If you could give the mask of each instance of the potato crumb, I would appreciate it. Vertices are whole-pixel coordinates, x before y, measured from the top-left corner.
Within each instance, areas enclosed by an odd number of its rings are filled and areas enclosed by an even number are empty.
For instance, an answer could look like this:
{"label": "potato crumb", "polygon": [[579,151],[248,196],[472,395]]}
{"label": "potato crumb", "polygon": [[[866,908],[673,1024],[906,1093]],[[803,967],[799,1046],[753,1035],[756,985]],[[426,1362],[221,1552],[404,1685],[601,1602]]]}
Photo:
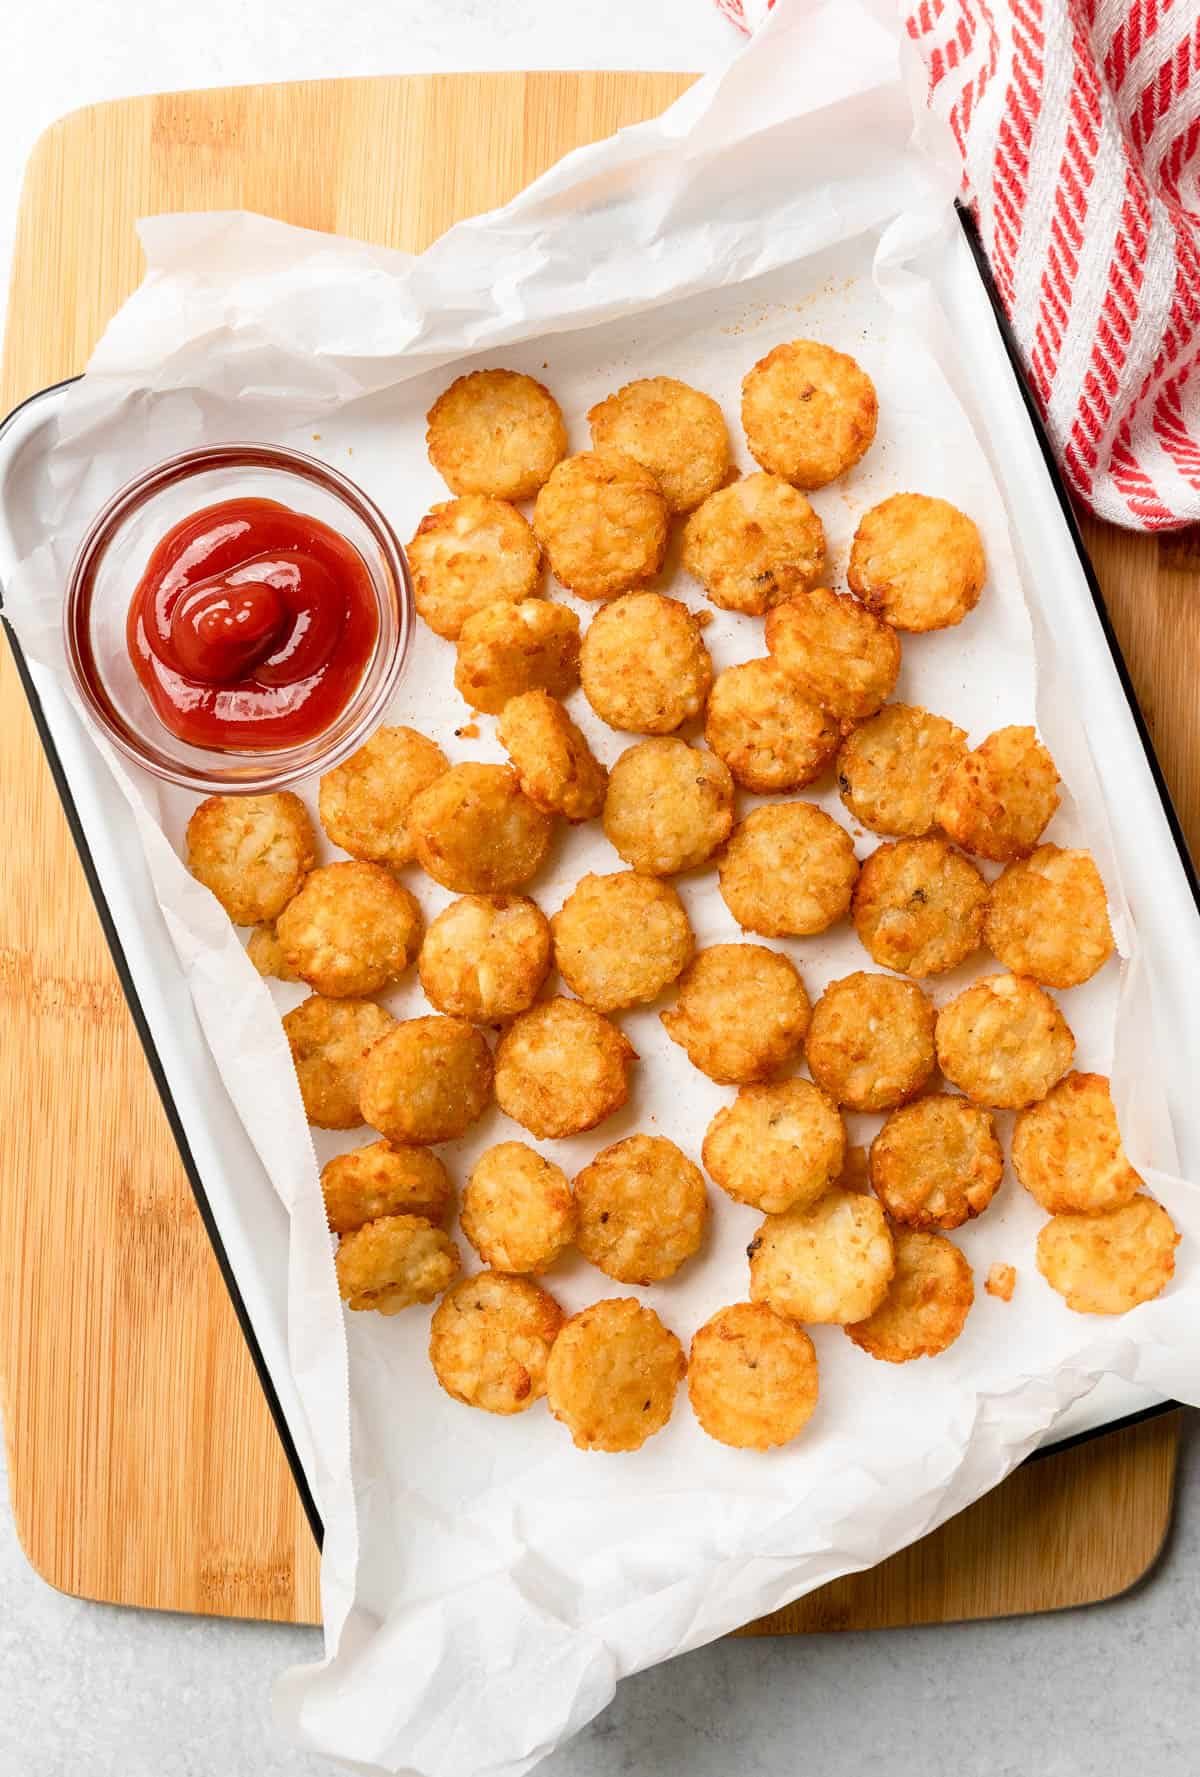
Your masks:
{"label": "potato crumb", "polygon": [[1017,1273],[1013,1266],[1001,1263],[995,1263],[990,1266],[985,1285],[986,1293],[1007,1302],[1011,1301],[1015,1286]]}
{"label": "potato crumb", "polygon": [[474,739],[479,737],[480,731],[478,724],[475,722],[470,722],[455,730],[456,737],[467,739]]}

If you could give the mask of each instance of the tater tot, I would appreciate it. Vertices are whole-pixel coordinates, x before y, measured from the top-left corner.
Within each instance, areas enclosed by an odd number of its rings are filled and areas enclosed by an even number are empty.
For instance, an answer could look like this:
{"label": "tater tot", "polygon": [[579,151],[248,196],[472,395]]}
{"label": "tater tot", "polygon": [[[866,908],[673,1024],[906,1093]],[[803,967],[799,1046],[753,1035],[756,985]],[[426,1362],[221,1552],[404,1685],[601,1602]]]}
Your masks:
{"label": "tater tot", "polygon": [[788,958],[761,945],[721,944],[700,951],[681,976],[675,1005],[659,1015],[668,1036],[685,1050],[694,1066],[720,1084],[747,1084],[769,1080],[797,1053],[809,1024],[810,1006],[801,978]]}
{"label": "tater tot", "polygon": [[819,587],[796,595],[768,612],[764,637],[771,657],[799,693],[840,721],[857,721],[875,714],[894,690],[901,663],[900,643],[894,630],[853,598]]}
{"label": "tater tot", "polygon": [[815,1412],[819,1390],[817,1357],[810,1337],[798,1326],[765,1303],[738,1303],[716,1311],[693,1336],[688,1365],[688,1395],[697,1420],[709,1436],[734,1448],[763,1450],[792,1441]]}
{"label": "tater tot", "polygon": [[414,896],[383,866],[353,859],[314,869],[277,919],[276,931],[286,963],[303,980],[326,997],[360,997],[378,991],[402,975],[415,958],[420,942],[423,915]]}
{"label": "tater tot", "polygon": [[961,1251],[942,1235],[902,1228],[894,1230],[895,1273],[881,1304],[866,1318],[843,1328],[855,1345],[880,1361],[900,1363],[938,1355],[959,1337],[974,1300],[974,1283],[970,1268]]}
{"label": "tater tot", "polygon": [[704,736],[710,748],[725,762],[735,780],[751,792],[768,793],[795,790],[810,784],[827,769],[838,749],[841,731],[833,718],[800,693],[770,659],[754,659],[725,669],[717,676],[708,697]]}
{"label": "tater tot", "polygon": [[695,940],[681,899],[668,883],[630,871],[601,876],[590,874],[582,878],[551,922],[555,961],[563,979],[579,998],[603,1013],[654,1000],[676,978],[691,959]]}
{"label": "tater tot", "polygon": [[709,1125],[702,1148],[703,1165],[714,1180],[730,1197],[770,1214],[809,1206],[839,1180],[845,1160],[846,1140],[842,1116],[828,1095],[810,1081],[796,1078],[770,1084],[744,1086],[732,1104],[720,1110]]}
{"label": "tater tot", "polygon": [[548,390],[531,376],[502,369],[488,369],[461,376],[440,395],[429,412],[426,439],[430,461],[455,493],[489,495],[506,501],[533,498],[565,453],[568,441],[562,412]]}
{"label": "tater tot", "polygon": [[882,502],[863,517],[854,536],[847,576],[850,587],[872,611],[899,630],[925,632],[956,625],[974,608],[982,592],[987,572],[981,536],[973,521],[945,500],[901,492]]}
{"label": "tater tot", "polygon": [[488,1149],[477,1161],[463,1193],[461,1220],[462,1232],[488,1267],[504,1273],[539,1274],[551,1265],[574,1240],[578,1216],[571,1187],[561,1168],[521,1142],[508,1141]]}
{"label": "tater tot", "polygon": [[837,1104],[859,1111],[889,1110],[915,1097],[935,1070],[934,1009],[915,982],[867,972],[858,972],[830,983],[814,1007],[806,1044],[806,1056],[812,1076]]}
{"label": "tater tot", "polygon": [[937,1059],[946,1078],[977,1103],[995,1108],[1021,1109],[1040,1100],[1071,1066],[1075,1040],[1058,1006],[1035,982],[1009,974],[994,974],[977,981],[938,1012],[936,1034]]}
{"label": "tater tot", "polygon": [[1031,727],[1013,726],[994,731],[979,747],[965,754],[945,777],[936,807],[937,821],[962,849],[1001,863],[1031,854],[1060,802],[1057,767]]}
{"label": "tater tot", "polygon": [[523,1412],[545,1395],[549,1354],[563,1322],[562,1310],[550,1294],[530,1280],[486,1271],[456,1283],[441,1299],[432,1317],[429,1346],[431,1364],[441,1387],[460,1403],[502,1416]]}
{"label": "tater tot", "polygon": [[605,599],[633,590],[655,577],[662,565],[667,546],[669,514],[667,502],[653,474],[633,458],[614,449],[571,456],[557,466],[538,495],[532,525],[559,583],[584,599]]}
{"label": "tater tot", "polygon": [[871,1184],[892,1220],[914,1228],[951,1230],[983,1212],[990,1203],[1003,1177],[1003,1155],[989,1112],[959,1096],[938,1092],[891,1111],[868,1151]]}
{"label": "tater tot", "polygon": [[975,866],[944,839],[933,836],[880,845],[863,863],[852,897],[852,918],[860,940],[875,962],[918,979],[954,968],[981,945],[989,894],[988,885]]}
{"label": "tater tot", "polygon": [[490,1103],[493,1072],[492,1056],[484,1036],[466,1020],[448,1017],[420,1017],[399,1023],[368,1054],[360,1080],[360,1102],[364,1120],[395,1145],[428,1145],[458,1139]]}
{"label": "tater tot", "polygon": [[315,1128],[346,1129],[359,1126],[365,1120],[359,1103],[363,1069],[370,1050],[394,1028],[397,1021],[383,1008],[370,1001],[353,999],[333,1000],[314,994],[284,1016],[282,1023],[290,1048],[307,1119]]}
{"label": "tater tot", "polygon": [[445,1231],[416,1216],[401,1213],[374,1220],[341,1238],[334,1258],[340,1294],[353,1311],[375,1311],[390,1317],[408,1307],[430,1302],[454,1281],[460,1268],[457,1250]]}
{"label": "tater tot", "polygon": [[465,620],[458,639],[455,672],[455,687],[474,709],[494,715],[502,712],[509,700],[533,690],[542,690],[558,698],[567,697],[579,681],[580,620],[567,606],[548,600],[527,600],[518,605],[492,603]]}
{"label": "tater tot", "polygon": [[509,767],[471,762],[453,766],[413,800],[409,813],[409,829],[417,861],[436,882],[456,893],[496,894],[517,890],[537,872],[549,851],[554,821],[523,795],[516,773]]}
{"label": "tater tot", "polygon": [[811,1205],[767,1216],[748,1248],[751,1301],[766,1303],[793,1320],[808,1323],[844,1323],[865,1320],[882,1302],[894,1272],[893,1242],[883,1210],[875,1198],[834,1187]]}
{"label": "tater tot", "polygon": [[448,761],[438,745],[412,728],[395,726],[379,728],[353,755],[320,779],[319,818],[329,838],[354,858],[396,866],[411,862],[414,854],[406,819],[414,797],[448,769]]}
{"label": "tater tot", "polygon": [[1028,858],[1010,863],[993,884],[984,933],[985,943],[1005,968],[1060,990],[1079,985],[1092,977],[1112,954],[1114,946],[1103,882],[1090,853],[1043,843]]}
{"label": "tater tot", "polygon": [[620,731],[658,735],[670,733],[703,709],[713,678],[712,663],[695,619],[685,604],[655,592],[637,592],[618,598],[597,612],[584,636],[579,663],[583,692],[595,713],[609,726]]}
{"label": "tater tot", "polygon": [[630,383],[589,410],[588,416],[594,447],[599,451],[618,450],[645,466],[656,479],[673,513],[689,513],[725,481],[730,467],[729,441],[721,408],[710,396],[672,377],[654,376]]}
{"label": "tater tot", "polygon": [[578,1216],[577,1243],[584,1258],[617,1282],[645,1285],[671,1277],[701,1246],[707,1221],[707,1195],[701,1171],[671,1141],[638,1133],[603,1150],[575,1177],[574,1190]]}
{"label": "tater tot", "polygon": [[421,983],[428,999],[439,1011],[481,1024],[497,1024],[518,1015],[533,1003],[550,969],[551,945],[549,922],[533,902],[522,896],[471,896],[452,902],[431,924],[422,943],[418,964]]}
{"label": "tater tot", "polygon": [[866,827],[878,833],[900,837],[922,837],[937,826],[936,806],[946,777],[966,751],[966,733],[951,722],[919,707],[895,703],[852,730],[843,742],[837,761],[838,790],[847,809]]}
{"label": "tater tot", "polygon": [[577,1448],[614,1453],[636,1450],[669,1422],[677,1387],[687,1371],[682,1345],[652,1309],[629,1297],[602,1300],[570,1318],[555,1339],[547,1368],[547,1396],[550,1413],[567,1427]]}
{"label": "tater tot", "polygon": [[684,568],[703,586],[710,601],[722,609],[760,616],[776,605],[816,584],[823,570],[825,559],[825,533],[820,519],[804,495],[775,475],[751,474],[710,495],[684,526],[682,557]]}
{"label": "tater tot", "polygon": [[655,737],[628,748],[611,768],[603,815],[604,832],[618,853],[633,869],[654,876],[672,875],[705,863],[727,838],[733,823],[733,780],[725,764],[710,752],[698,750],[676,737]]}
{"label": "tater tot", "polygon": [[539,1003],[517,1018],[501,1038],[496,1053],[495,1093],[501,1110],[540,1139],[559,1139],[592,1128],[623,1105],[628,1098],[630,1069],[638,1054],[623,1033],[605,1017],[582,1003],[561,997]]}
{"label": "tater tot", "polygon": [[560,702],[541,690],[534,690],[513,698],[503,707],[496,733],[509,756],[524,794],[546,814],[559,814],[574,824],[593,819],[601,813],[607,786],[607,772],[591,752],[586,739]]}
{"label": "tater tot", "polygon": [[1020,1113],[1015,1122],[1012,1141],[1012,1164],[1023,1187],[1050,1213],[1100,1214],[1130,1201],[1144,1184],[1126,1157],[1107,1077],[1092,1073],[1070,1072],[1036,1105]]}
{"label": "tater tot", "polygon": [[538,593],[541,576],[541,550],[526,519],[511,504],[476,493],[436,505],[421,521],[407,548],[417,611],[432,630],[443,639],[456,640],[467,618],[496,603],[518,603]]}
{"label": "tater tot", "polygon": [[798,340],[777,346],[754,366],[743,381],[741,419],[751,453],[764,469],[805,490],[822,487],[858,462],[874,440],[878,413],[877,395],[871,380],[853,358],[816,341]]}
{"label": "tater tot", "polygon": [[1043,1277],[1074,1312],[1094,1314],[1122,1314],[1160,1294],[1175,1272],[1175,1250],[1180,1238],[1166,1209],[1147,1196],[1139,1195],[1120,1207],[1093,1215],[1063,1214],[1052,1216],[1039,1233],[1036,1252],[1037,1266]]}
{"label": "tater tot", "polygon": [[186,830],[187,864],[191,874],[215,895],[233,924],[254,925],[275,919],[297,892],[316,861],[315,840],[309,816],[301,799],[289,791],[259,796],[211,796],[199,804],[190,817]]}
{"label": "tater tot", "polygon": [[447,1170],[439,1158],[425,1148],[395,1147],[385,1141],[379,1141],[329,1159],[321,1170],[321,1183],[328,1224],[333,1232],[343,1235],[384,1216],[399,1214],[416,1216],[438,1225],[446,1219],[454,1194]]}
{"label": "tater tot", "polygon": [[849,833],[817,806],[807,802],[790,802],[754,809],[735,829],[718,863],[720,892],[740,927],[768,936],[811,935],[827,929],[848,910],[859,868]]}

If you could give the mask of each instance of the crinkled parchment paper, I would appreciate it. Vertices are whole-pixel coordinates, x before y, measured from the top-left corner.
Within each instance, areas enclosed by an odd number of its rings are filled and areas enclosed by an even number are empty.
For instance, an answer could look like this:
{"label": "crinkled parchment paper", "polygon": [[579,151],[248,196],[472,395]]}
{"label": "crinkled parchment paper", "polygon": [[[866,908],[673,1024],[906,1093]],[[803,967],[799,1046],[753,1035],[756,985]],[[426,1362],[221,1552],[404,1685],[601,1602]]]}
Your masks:
{"label": "crinkled parchment paper", "polygon": [[[880,438],[858,470],[816,496],[838,572],[860,511],[898,487],[940,492],[975,515],[985,534],[992,574],[982,605],[958,630],[908,640],[898,696],[928,704],[980,737],[1002,722],[1040,720],[1071,791],[1048,836],[1092,845],[1105,873],[1124,959],[1063,1000],[1084,1068],[1110,1069],[1134,1159],[1184,1232],[1175,1282],[1161,1298],[1114,1322],[1072,1315],[1036,1274],[1032,1249],[1041,1214],[1010,1177],[986,1217],[955,1235],[973,1265],[979,1293],[963,1337],[935,1363],[876,1364],[833,1327],[815,1329],[823,1396],[812,1425],[792,1447],[764,1456],[725,1449],[702,1435],[681,1396],[670,1427],[633,1456],[581,1455],[541,1407],[512,1422],[470,1412],[439,1392],[425,1356],[429,1312],[342,1317],[319,1196],[317,1161],[366,1137],[309,1136],[277,1019],[301,990],[258,980],[216,902],[184,872],[178,849],[191,801],[109,758],[137,819],[160,899],[228,1092],[291,1215],[289,1345],[318,1465],[313,1481],[327,1532],[322,1579],[327,1660],[281,1680],[279,1714],[299,1741],[371,1768],[453,1777],[522,1772],[603,1708],[620,1676],[689,1649],[915,1539],[996,1483],[1106,1370],[1200,1402],[1194,1331],[1200,1299],[1200,1208],[1182,1180],[1151,1054],[1152,1015],[1102,802],[1071,698],[1037,699],[1039,665],[1003,505],[983,450],[951,386],[960,369],[917,272],[953,230],[951,157],[916,143],[895,37],[867,6],[834,0],[827,7],[783,4],[741,58],[653,122],[571,155],[503,210],[463,223],[417,259],[239,214],[160,217],[143,225],[147,280],[112,323],[66,406],[52,469],[52,535],[10,587],[8,610],[29,652],[61,671],[60,596],[75,543],[103,498],[150,461],[197,443],[252,437],[303,446],[358,479],[406,536],[442,488],[423,451],[424,411],[453,368],[497,361],[544,377],[561,399],[578,449],[589,404],[630,377],[659,371],[694,380],[722,400],[743,468],[752,468],[737,426],[740,378],[777,341],[814,334],[860,357],[880,389]],[[660,1029],[655,1006],[622,1018],[642,1058],[630,1107],[593,1134],[551,1146],[568,1171],[634,1128],[663,1131],[696,1156],[707,1120],[732,1095],[698,1075]],[[708,1312],[746,1294],[745,1246],[759,1218],[713,1191],[713,1233],[702,1255],[646,1295],[685,1340]],[[452,689],[452,650],[422,628],[391,716],[433,732],[453,757],[501,758],[489,718],[476,739],[453,735],[469,716]],[[565,833],[533,893],[551,911],[583,872],[621,867],[597,826]],[[867,960],[848,926],[785,945],[812,992]],[[681,881],[700,944],[737,935],[709,870]],[[718,667],[762,652],[761,623],[720,613],[705,633]],[[620,1289],[575,1259],[547,1279],[569,1309]],[[444,1155],[460,1182],[478,1150],[518,1132],[496,1111]],[[990,1261],[1017,1265],[1017,1294],[1008,1306],[981,1293]],[[606,760],[623,746],[575,697],[572,706]],[[698,609],[704,601],[671,559],[665,582]],[[980,970],[977,963],[933,984],[940,1003]],[[429,917],[450,897],[409,872]],[[399,1014],[422,1005],[411,984],[387,999]],[[868,1139],[879,1119],[851,1118],[853,1139]],[[1042,647],[1042,683],[1060,671]],[[816,798],[846,818],[828,786]]]}

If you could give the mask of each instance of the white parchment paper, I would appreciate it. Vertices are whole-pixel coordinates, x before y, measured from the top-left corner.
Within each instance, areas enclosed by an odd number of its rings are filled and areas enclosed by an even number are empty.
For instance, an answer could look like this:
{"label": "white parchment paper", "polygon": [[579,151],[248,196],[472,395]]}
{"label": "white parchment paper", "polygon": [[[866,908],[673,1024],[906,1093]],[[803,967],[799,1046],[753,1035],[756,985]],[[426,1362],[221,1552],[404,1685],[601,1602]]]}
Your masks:
{"label": "white parchment paper", "polygon": [[[898,695],[953,717],[977,740],[1003,722],[1040,720],[1069,788],[1048,837],[1092,846],[1107,880],[1122,957],[1063,1000],[1082,1067],[1111,1072],[1131,1155],[1184,1234],[1175,1281],[1161,1298],[1114,1322],[1072,1315],[1036,1274],[1032,1248],[1042,1216],[1010,1177],[986,1217],[955,1235],[975,1269],[978,1297],[962,1338],[936,1362],[878,1365],[832,1328],[814,1329],[823,1386],[819,1412],[796,1445],[764,1456],[725,1449],[702,1435],[681,1398],[669,1427],[633,1456],[581,1455],[542,1408],[509,1422],[470,1412],[437,1390],[426,1360],[428,1314],[342,1316],[318,1187],[318,1162],[368,1136],[309,1135],[278,1021],[302,990],[258,980],[218,905],[182,868],[179,840],[193,801],[108,758],[136,817],[159,897],[229,1094],[290,1214],[290,1355],[318,1464],[314,1487],[327,1532],[322,1577],[327,1659],[280,1682],[279,1716],[300,1742],[370,1768],[451,1777],[521,1773],[604,1707],[619,1677],[697,1645],[913,1540],[995,1484],[1106,1371],[1200,1402],[1194,1331],[1200,1298],[1200,1202],[1183,1179],[1152,1055],[1155,1017],[1086,740],[1041,619],[1036,643],[999,490],[956,391],[969,361],[942,327],[923,265],[952,228],[953,159],[914,137],[896,37],[865,3],[779,4],[767,27],[729,70],[698,85],[662,118],[570,156],[502,211],[461,224],[418,259],[240,214],[159,217],[143,225],[148,277],[111,325],[66,406],[53,462],[50,535],[8,589],[8,611],[28,651],[61,673],[61,587],[85,523],[116,486],[161,456],[201,442],[257,437],[308,448],[359,480],[406,536],[443,488],[424,455],[424,413],[450,372],[496,361],[544,377],[564,405],[573,448],[585,448],[588,405],[632,376],[664,372],[696,382],[722,400],[742,468],[752,468],[737,424],[741,376],[778,341],[811,334],[854,353],[877,382],[882,416],[878,441],[854,474],[817,495],[837,583],[859,513],[900,487],[944,494],[981,523],[992,571],[983,603],[959,630],[908,639]],[[630,1107],[593,1134],[545,1147],[570,1171],[633,1129],[662,1131],[696,1156],[707,1121],[733,1094],[703,1079],[667,1039],[651,1006],[621,1019],[641,1056]],[[712,1238],[676,1279],[643,1293],[685,1340],[709,1312],[746,1294],[745,1246],[760,1218],[714,1191]],[[433,733],[453,758],[502,758],[488,717],[471,737],[452,683],[453,650],[422,628],[390,716]],[[565,833],[532,892],[552,911],[583,872],[622,867],[597,827]],[[868,963],[848,925],[787,944],[814,998],[828,980]],[[700,944],[738,937],[710,870],[680,881]],[[760,622],[719,613],[705,634],[717,667],[763,652]],[[620,1290],[575,1258],[546,1279],[569,1310]],[[484,1146],[520,1134],[496,1109],[444,1157],[460,1181]],[[571,708],[607,762],[625,745],[575,697]],[[1011,1306],[981,1293],[992,1260],[1018,1266]],[[705,602],[671,557],[663,584],[699,609]],[[411,882],[430,917],[451,898],[412,870]],[[982,969],[974,963],[932,984],[940,1004]],[[400,1016],[426,1008],[412,983],[386,999]],[[880,1119],[850,1118],[852,1139],[868,1140]],[[840,819],[846,814],[828,785],[811,794]]]}

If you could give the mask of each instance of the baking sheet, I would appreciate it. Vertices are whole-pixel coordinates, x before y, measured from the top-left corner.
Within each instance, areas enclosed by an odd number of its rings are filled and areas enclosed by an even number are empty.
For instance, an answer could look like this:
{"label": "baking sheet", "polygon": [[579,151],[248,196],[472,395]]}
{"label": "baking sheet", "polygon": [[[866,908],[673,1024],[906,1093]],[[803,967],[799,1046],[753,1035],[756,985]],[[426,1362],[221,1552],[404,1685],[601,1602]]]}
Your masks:
{"label": "baking sheet", "polygon": [[[904,480],[951,496],[983,521],[994,577],[986,604],[960,633],[922,639],[898,691],[959,718],[976,739],[1000,721],[1032,718],[1028,628],[1018,568],[987,459],[938,368],[939,352],[968,404],[973,392],[908,257],[918,242],[935,260],[950,251],[945,191],[905,149],[889,38],[838,10],[861,55],[814,67],[821,13],[784,8],[770,33],[776,60],[704,85],[656,126],[572,159],[502,217],[474,225],[417,264],[242,219],[159,222],[148,233],[152,280],[118,319],[66,414],[56,463],[55,538],[16,581],[11,602],[21,636],[54,667],[54,593],[72,529],[127,472],[183,443],[253,432],[329,452],[406,528],[438,490],[420,451],[421,417],[448,339],[505,341],[504,362],[544,372],[564,403],[577,446],[588,401],[645,369],[694,376],[734,414],[740,374],[778,339],[808,331],[856,352],[878,380],[885,425],[860,477],[817,498],[838,561],[859,509]],[[1070,1316],[1031,1271],[1036,1214],[1013,1187],[961,1241],[977,1270],[993,1256],[1018,1259],[1021,1314],[982,1297],[960,1342],[936,1364],[896,1372],[856,1354],[835,1328],[817,1331],[826,1400],[810,1437],[764,1460],[723,1450],[704,1439],[684,1412],[637,1457],[580,1457],[542,1414],[499,1428],[438,1397],[425,1365],[420,1315],[380,1328],[356,1316],[350,1338],[357,1513],[352,1509],[340,1329],[312,1159],[270,1004],[206,894],[187,880],[154,819],[156,791],[122,776],[174,938],[235,1100],[292,1213],[292,1367],[309,1420],[319,1501],[330,1531],[324,1574],[329,1669],[294,1681],[284,1696],[309,1742],[363,1761],[431,1770],[519,1769],[603,1705],[615,1676],[702,1640],[912,1539],[998,1479],[1106,1367],[1196,1398],[1182,1337],[1196,1280],[1186,1244],[1172,1291],[1111,1328]],[[1076,705],[1046,673],[1039,716],[1083,812],[1064,810],[1049,835],[1066,842],[1086,828],[1122,920],[1119,874]],[[1137,965],[1127,972],[1122,1035],[1143,1065],[1117,1068],[1117,1095],[1135,1159],[1176,1170],[1170,1127],[1147,1055],[1150,979]],[[695,1075],[645,1013],[626,1022],[662,1097],[641,1089],[635,1118],[691,1148],[723,1093]],[[707,1260],[650,1295],[681,1333],[745,1288],[741,1248],[758,1218],[722,1200]],[[758,156],[813,145],[812,117],[854,143],[853,167],[800,202],[780,196],[763,180],[753,194],[762,215],[727,217]],[[395,709],[445,738],[449,652],[425,635]],[[1068,998],[1083,1065],[1107,1066],[1117,968]],[[863,960],[845,933],[792,946],[811,990]],[[535,893],[551,908],[592,859],[601,840],[574,834]],[[700,942],[734,935],[722,905],[699,879],[684,885]],[[760,651],[752,623],[720,617],[706,633],[718,664]],[[613,246],[583,285],[562,247],[606,226]],[[466,301],[466,271],[505,244],[499,263],[528,268]],[[671,268],[684,301],[610,320],[613,288],[662,304]],[[610,1291],[578,1266],[553,1282],[569,1307]],[[1194,1194],[1146,1171],[1182,1226],[1195,1232]],[[622,253],[645,250],[647,229],[661,248],[649,275],[631,282]],[[578,1145],[581,1159],[635,1125],[616,1118]],[[176,836],[188,805],[164,795],[161,813]],[[687,206],[701,180],[721,227]],[[497,1113],[472,1148],[514,1133]],[[683,1129],[670,1085],[688,1094]],[[877,257],[889,305],[870,282]],[[447,898],[421,884],[429,912]],[[806,89],[821,101],[796,117]]]}

